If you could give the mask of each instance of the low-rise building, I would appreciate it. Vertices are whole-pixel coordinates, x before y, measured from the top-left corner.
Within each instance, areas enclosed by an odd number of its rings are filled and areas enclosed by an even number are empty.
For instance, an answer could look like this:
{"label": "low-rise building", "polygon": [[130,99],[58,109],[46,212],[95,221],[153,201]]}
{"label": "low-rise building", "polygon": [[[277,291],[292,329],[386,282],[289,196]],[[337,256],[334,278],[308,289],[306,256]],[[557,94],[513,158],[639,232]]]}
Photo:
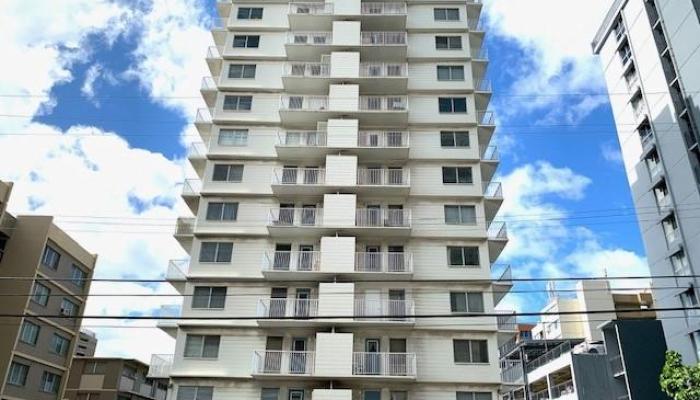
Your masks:
{"label": "low-rise building", "polygon": [[166,400],[168,380],[147,377],[149,366],[139,360],[120,358],[82,357],[75,357],[64,397],[69,400]]}

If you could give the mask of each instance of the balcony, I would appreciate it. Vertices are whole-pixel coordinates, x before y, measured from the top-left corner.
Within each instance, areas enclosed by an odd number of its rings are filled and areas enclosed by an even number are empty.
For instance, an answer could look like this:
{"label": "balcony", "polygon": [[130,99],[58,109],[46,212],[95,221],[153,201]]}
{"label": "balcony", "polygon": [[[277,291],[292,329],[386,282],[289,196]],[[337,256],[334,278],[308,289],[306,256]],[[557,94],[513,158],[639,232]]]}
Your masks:
{"label": "balcony", "polygon": [[360,49],[361,59],[368,59],[380,61],[387,60],[392,60],[405,59],[407,56],[407,33],[404,31],[372,31],[368,32],[361,32],[360,44],[361,43]]}
{"label": "balcony", "polygon": [[253,356],[253,375],[262,377],[267,376],[279,377],[280,376],[295,376],[312,375],[314,372],[314,363],[315,353],[311,351],[279,351],[267,350],[265,351],[256,351]]}
{"label": "balcony", "polygon": [[223,62],[222,52],[223,48],[215,46],[210,46],[207,50],[205,57],[211,76],[220,76],[222,70]]}
{"label": "balcony", "polygon": [[208,146],[201,142],[194,142],[189,145],[187,152],[187,157],[190,163],[201,179],[203,176],[206,165],[207,157]]}
{"label": "balcony", "polygon": [[416,375],[416,360],[415,353],[382,353],[360,352],[353,352],[353,365],[352,371],[353,375],[372,377],[390,377],[415,379]]}
{"label": "balcony", "polygon": [[322,168],[281,168],[273,170],[272,185],[272,192],[278,195],[319,195],[325,193],[326,189],[325,182],[326,170]]}
{"label": "balcony", "polygon": [[263,273],[266,277],[287,277],[292,273],[300,273],[301,279],[305,279],[311,273],[318,272],[320,268],[320,252],[316,251],[275,251],[266,253],[264,256],[262,269]]}
{"label": "balcony", "polygon": [[355,272],[366,274],[412,274],[412,254],[400,252],[357,252],[355,255]]}
{"label": "balcony", "polygon": [[210,136],[213,121],[212,115],[213,117],[214,110],[209,108],[201,108],[198,109],[195,117],[194,124],[197,130],[202,137]]}
{"label": "balcony", "polygon": [[502,184],[499,182],[484,182],[485,186],[483,191],[484,199],[484,208],[486,220],[491,220],[495,217],[499,210],[503,202]]}
{"label": "balcony", "polygon": [[573,400],[579,398],[575,394],[575,388],[573,380],[570,379],[551,387],[551,399],[569,399]]}
{"label": "balcony", "polygon": [[358,168],[357,173],[357,181],[358,189],[367,189],[365,191],[369,191],[377,194],[382,193],[393,196],[407,196],[410,190],[410,170],[406,168]]}
{"label": "balcony", "polygon": [[523,379],[523,369],[521,360],[501,360],[501,381],[506,384],[512,384],[521,383]]}
{"label": "balcony", "polygon": [[411,224],[411,219],[410,210],[400,209],[361,208],[358,208],[355,215],[356,222],[355,224],[356,228],[361,228],[358,233],[364,233],[372,235],[395,235],[406,236],[410,234]]}
{"label": "balcony", "polygon": [[188,253],[191,249],[195,227],[196,219],[192,217],[179,217],[176,222],[174,237],[179,243]]}
{"label": "balcony", "polygon": [[216,100],[218,88],[214,78],[210,77],[203,77],[201,83],[200,92],[205,102],[208,107],[214,107]]}
{"label": "balcony", "polygon": [[187,279],[187,275],[189,271],[189,267],[190,259],[178,259],[176,260],[171,260],[168,262],[168,266],[166,270],[166,274],[165,278],[178,292],[182,294],[185,286],[185,283]]}
{"label": "balcony", "polygon": [[196,214],[198,210],[200,197],[200,192],[202,188],[202,182],[198,179],[186,179],[183,184],[182,195],[181,195],[184,201],[192,213]]}
{"label": "balcony", "polygon": [[174,359],[174,354],[153,354],[151,357],[151,361],[149,365],[149,368],[147,376],[150,378],[169,378],[173,363]]}
{"label": "balcony", "polygon": [[480,164],[482,176],[482,181],[490,181],[495,174],[496,170],[498,167],[500,161],[499,154],[498,150],[496,146],[480,146],[480,158],[482,162]]}
{"label": "balcony", "polygon": [[505,222],[493,222],[489,225],[488,232],[488,241],[489,253],[493,261],[500,255],[508,241],[507,228]]}
{"label": "balcony", "polygon": [[257,306],[258,325],[263,326],[290,327],[293,326],[309,326],[309,320],[318,316],[318,299],[273,298],[268,298],[264,299],[260,299]]}
{"label": "balcony", "polygon": [[328,31],[317,32],[305,31],[288,32],[285,48],[287,55],[290,60],[316,60],[320,59],[322,55],[330,54],[334,49],[332,32]]}
{"label": "balcony", "polygon": [[322,222],[323,208],[282,208],[270,209],[268,225],[268,231],[273,235],[277,236],[294,237],[300,235],[318,235],[323,233]]}
{"label": "balcony", "polygon": [[289,131],[285,133],[279,133],[276,148],[278,156],[285,159],[295,159],[306,160],[315,159],[322,160],[329,154],[335,154],[340,150],[357,155],[364,160],[390,160],[407,159],[409,151],[409,131],[360,131],[357,135],[356,145],[348,145],[341,143],[328,144],[328,135],[326,131]]}
{"label": "balcony", "polygon": [[518,330],[517,325],[517,319],[515,311],[498,311],[498,314],[496,318],[497,324],[497,329],[498,333],[497,338],[499,346],[505,344],[510,340],[514,338]]}
{"label": "balcony", "polygon": [[372,323],[413,324],[415,321],[414,300],[369,299],[359,295],[354,301],[354,317],[355,321],[362,321],[368,323]]}
{"label": "balcony", "polygon": [[376,125],[399,124],[406,125],[408,117],[408,96],[359,96],[357,103],[353,100],[332,98],[328,96],[294,95],[283,95],[281,98],[280,117],[283,124],[295,126],[302,126],[315,125],[333,118],[347,118],[358,119],[360,124]]}

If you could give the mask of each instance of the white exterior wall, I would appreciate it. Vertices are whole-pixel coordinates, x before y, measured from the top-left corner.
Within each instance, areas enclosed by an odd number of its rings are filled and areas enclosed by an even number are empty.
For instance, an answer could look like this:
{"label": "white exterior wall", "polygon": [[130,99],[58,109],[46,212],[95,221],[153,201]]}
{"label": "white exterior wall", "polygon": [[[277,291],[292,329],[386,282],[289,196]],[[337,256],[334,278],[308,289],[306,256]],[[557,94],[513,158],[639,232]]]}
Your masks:
{"label": "white exterior wall", "polygon": [[435,44],[435,33],[409,33],[408,38],[408,55],[409,59],[463,59],[470,57],[469,44],[469,39],[467,34],[451,33],[441,33],[441,35],[454,36],[462,36],[462,49],[436,49]]}
{"label": "white exterior wall", "polygon": [[357,52],[332,52],[330,57],[331,63],[330,76],[334,78],[355,78],[359,77],[360,54]]}
{"label": "white exterior wall", "polygon": [[251,110],[239,111],[223,110],[224,98],[224,94],[219,94],[216,101],[213,115],[214,121],[236,122],[244,124],[249,123],[261,123],[272,124],[279,123],[279,114],[275,111],[279,108],[280,102],[280,95],[271,93],[240,92],[235,95],[253,95],[252,101]]}
{"label": "white exterior wall", "polygon": [[327,227],[351,227],[355,226],[355,213],[356,195],[334,195],[328,194],[324,196],[323,225]]}
{"label": "white exterior wall", "polygon": [[285,72],[285,63],[282,61],[256,62],[256,71],[255,78],[239,78],[233,79],[228,77],[230,64],[250,64],[250,62],[241,60],[235,61],[225,61],[218,81],[218,86],[223,89],[242,89],[274,91],[283,91],[282,78]]}
{"label": "white exterior wall", "polygon": [[320,246],[321,252],[320,270],[323,272],[350,273],[354,271],[355,263],[354,264],[355,254],[355,237],[322,237]]}
{"label": "white exterior wall", "polygon": [[[409,73],[408,86],[409,90],[421,91],[424,90],[429,91],[442,90],[448,92],[474,90],[473,74],[471,68],[471,64],[458,61],[444,61],[434,62],[423,62],[411,63],[409,66]],[[437,79],[437,65],[446,66],[463,66],[465,75],[463,81],[441,81]]]}
{"label": "white exterior wall", "polygon": [[[261,127],[246,125],[241,125],[231,126],[228,125],[224,126],[212,126],[212,136],[203,138],[208,146],[210,157],[220,160],[237,160],[254,158],[259,159],[265,159],[276,158],[275,145],[278,143],[280,134],[276,128],[272,127]],[[219,129],[244,129],[248,130],[248,140],[246,145],[242,146],[228,146],[219,144]]]}
{"label": "white exterior wall", "polygon": [[354,21],[335,21],[333,24],[333,31],[332,44],[338,46],[360,46],[360,35],[361,29],[360,22]]}
{"label": "white exterior wall", "polygon": [[349,120],[333,119],[328,120],[327,129],[327,143],[329,148],[349,148],[356,147],[358,142],[358,120],[348,119]]}
{"label": "white exterior wall", "polygon": [[[243,59],[284,59],[286,55],[284,46],[287,41],[287,37],[285,32],[253,31],[238,31],[233,34],[229,34],[224,45],[222,56],[226,59],[228,58]],[[235,34],[252,35],[260,35],[259,48],[233,48],[233,40]]]}
{"label": "white exterior wall", "polygon": [[409,95],[409,108],[411,111],[409,115],[409,123],[418,125],[423,124],[467,124],[476,125],[476,113],[473,95],[465,93],[449,94],[440,93],[440,97],[466,97],[467,109],[467,113],[442,113],[439,111],[438,98],[434,95],[425,95],[421,94]]}

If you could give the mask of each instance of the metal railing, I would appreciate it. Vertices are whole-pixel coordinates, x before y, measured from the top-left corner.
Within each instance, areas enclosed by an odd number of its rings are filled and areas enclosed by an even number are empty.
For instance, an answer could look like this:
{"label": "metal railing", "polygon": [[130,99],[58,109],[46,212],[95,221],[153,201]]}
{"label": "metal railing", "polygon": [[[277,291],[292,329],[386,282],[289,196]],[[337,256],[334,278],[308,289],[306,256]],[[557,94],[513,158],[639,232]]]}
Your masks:
{"label": "metal railing", "polygon": [[327,144],[327,133],[320,131],[289,131],[278,134],[278,146],[287,147],[325,147]]}
{"label": "metal railing", "polygon": [[497,147],[498,146],[492,145],[487,146],[482,145],[480,148],[481,160],[488,161],[498,161],[499,159],[499,153]]}
{"label": "metal railing", "polygon": [[497,317],[497,329],[500,331],[517,331],[517,320],[516,316],[515,311],[501,311]]}
{"label": "metal railing", "polygon": [[490,199],[496,199],[501,198],[503,197],[502,188],[502,184],[499,182],[489,182],[484,190],[484,197]]}
{"label": "metal railing", "polygon": [[494,125],[495,121],[495,116],[493,112],[494,111],[477,111],[477,123],[480,125]]}
{"label": "metal railing", "polygon": [[354,314],[355,320],[380,321],[414,322],[414,304],[413,300],[370,299],[367,299],[362,296],[358,296],[354,301]]}
{"label": "metal railing", "polygon": [[523,368],[521,360],[501,360],[500,364],[501,374],[501,381],[507,383],[514,383],[520,381],[523,377]]}
{"label": "metal railing", "polygon": [[506,224],[505,222],[492,222],[488,229],[488,239],[493,240],[504,240],[508,239]]}
{"label": "metal railing", "polygon": [[407,7],[406,3],[398,2],[361,2],[361,15],[401,15],[407,13]]}
{"label": "metal railing", "polygon": [[178,280],[182,281],[186,280],[187,275],[189,270],[190,259],[173,259],[173,260],[169,260],[166,272],[166,278],[170,280]]}
{"label": "metal railing", "polygon": [[194,142],[189,145],[187,152],[187,157],[191,159],[202,159],[206,157],[208,150],[208,146],[202,142]]}
{"label": "metal railing", "polygon": [[407,273],[412,271],[412,253],[394,252],[357,252],[355,255],[355,272],[394,273]]}
{"label": "metal railing", "polygon": [[484,26],[483,22],[484,21],[479,18],[471,18],[467,19],[467,25],[469,30],[474,31],[482,31],[484,30]]}
{"label": "metal railing", "polygon": [[218,88],[214,78],[207,76],[206,76],[202,78],[200,89],[202,91],[216,91]]}
{"label": "metal railing", "polygon": [[360,63],[359,70],[359,77],[408,77],[408,65],[405,63]]}
{"label": "metal railing", "polygon": [[285,75],[293,77],[328,77],[330,74],[330,64],[318,62],[290,62],[285,65]]}
{"label": "metal railing", "polygon": [[333,3],[319,2],[294,2],[289,4],[289,14],[314,15],[324,15],[333,14],[334,8]]}
{"label": "metal railing", "polygon": [[325,169],[319,168],[278,168],[273,171],[272,185],[321,185],[325,183]]}
{"label": "metal railing", "polygon": [[275,251],[270,253],[266,253],[264,257],[263,270],[267,271],[296,272],[310,272],[319,270],[321,252],[315,251],[302,251]]}
{"label": "metal railing", "polygon": [[173,318],[174,317],[180,317],[181,315],[181,307],[178,305],[162,305],[159,309],[158,316],[161,317]]}
{"label": "metal railing", "polygon": [[409,133],[404,131],[360,131],[358,134],[358,147],[379,147],[383,148],[402,147],[409,147]]}
{"label": "metal railing", "polygon": [[179,217],[176,222],[175,235],[192,235],[194,232],[196,221],[196,219],[192,217]]}
{"label": "metal railing", "polygon": [[209,59],[217,59],[221,58],[221,52],[218,46],[209,46],[207,50],[206,58]]}
{"label": "metal railing", "polygon": [[408,100],[407,96],[359,96],[359,109],[362,111],[408,111]]}
{"label": "metal railing", "polygon": [[622,356],[620,355],[615,355],[617,356],[612,356],[609,361],[610,363],[611,369],[614,375],[618,375],[623,373],[625,371],[623,363]]}
{"label": "metal railing", "polygon": [[197,110],[197,111],[195,119],[195,124],[202,123],[208,123],[208,124],[212,123],[213,109],[214,108],[201,108]]}
{"label": "metal railing", "polygon": [[551,387],[551,393],[552,399],[557,399],[565,395],[571,394],[575,394],[575,389],[573,380],[569,380],[558,384],[555,386]]}
{"label": "metal railing", "polygon": [[153,354],[151,357],[151,361],[149,365],[148,377],[157,378],[169,378],[174,359],[174,354]]}
{"label": "metal railing", "polygon": [[558,358],[563,355],[571,351],[572,347],[570,342],[566,341],[543,354],[530,362],[526,363],[526,371],[529,373],[553,360]]}
{"label": "metal railing", "polygon": [[492,84],[490,80],[486,79],[481,79],[476,82],[475,87],[475,91],[484,92],[491,92],[492,90]]}
{"label": "metal railing", "polygon": [[415,353],[383,353],[361,352],[355,352],[353,355],[353,375],[401,376],[416,376],[416,360]]}
{"label": "metal railing", "polygon": [[361,32],[361,44],[364,46],[385,46],[389,45],[404,46],[407,44],[407,36],[406,32],[401,31],[397,32]]}
{"label": "metal railing", "polygon": [[533,394],[532,395],[531,400],[550,400],[548,388],[544,390],[540,391]]}
{"label": "metal railing", "polygon": [[410,170],[402,168],[358,168],[357,173],[357,186],[400,186],[409,185],[410,179]]}
{"label": "metal railing", "polygon": [[480,60],[484,61],[488,60],[488,50],[486,46],[482,46],[481,48],[477,49],[471,49],[470,52],[472,56],[472,59],[476,60]]}
{"label": "metal railing", "polygon": [[502,357],[518,346],[518,342],[516,338],[514,337],[510,339],[505,343],[499,347],[499,357]]}
{"label": "metal railing", "polygon": [[287,318],[299,318],[304,319],[318,316],[318,299],[273,298],[265,298],[258,301],[257,310],[257,316],[261,318],[270,318],[274,319]]}
{"label": "metal railing", "polygon": [[264,351],[255,351],[253,357],[253,374],[286,375],[309,375],[313,374],[315,353],[310,351],[279,351],[268,350]]}
{"label": "metal railing", "polygon": [[290,226],[305,227],[320,226],[322,222],[322,208],[312,208],[308,207],[304,208],[283,208],[271,209],[270,216],[269,225],[274,226]]}
{"label": "metal railing", "polygon": [[283,95],[281,98],[281,108],[286,110],[301,111],[321,111],[328,110],[328,96],[287,95]]}
{"label": "metal railing", "polygon": [[188,196],[190,197],[194,196],[198,196],[202,188],[202,184],[201,180],[197,179],[186,179],[183,184],[182,196]]}
{"label": "metal railing", "polygon": [[361,227],[404,227],[406,228],[411,226],[410,215],[410,211],[402,209],[390,209],[370,208],[356,209],[356,226]]}
{"label": "metal railing", "polygon": [[295,45],[332,45],[332,32],[289,32],[287,39],[287,43]]}
{"label": "metal railing", "polygon": [[217,31],[226,30],[227,28],[228,23],[227,19],[223,18],[214,18],[211,23],[210,30]]}

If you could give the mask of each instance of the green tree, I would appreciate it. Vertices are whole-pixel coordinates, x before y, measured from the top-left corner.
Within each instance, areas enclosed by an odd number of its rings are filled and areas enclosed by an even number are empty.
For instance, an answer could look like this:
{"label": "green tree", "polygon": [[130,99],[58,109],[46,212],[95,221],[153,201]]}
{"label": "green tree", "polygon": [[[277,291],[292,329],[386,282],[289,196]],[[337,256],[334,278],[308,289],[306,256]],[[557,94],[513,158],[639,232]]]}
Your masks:
{"label": "green tree", "polygon": [[681,355],[674,351],[667,351],[665,361],[660,378],[660,386],[665,393],[674,400],[696,400],[700,399],[700,365],[690,366],[683,365]]}

